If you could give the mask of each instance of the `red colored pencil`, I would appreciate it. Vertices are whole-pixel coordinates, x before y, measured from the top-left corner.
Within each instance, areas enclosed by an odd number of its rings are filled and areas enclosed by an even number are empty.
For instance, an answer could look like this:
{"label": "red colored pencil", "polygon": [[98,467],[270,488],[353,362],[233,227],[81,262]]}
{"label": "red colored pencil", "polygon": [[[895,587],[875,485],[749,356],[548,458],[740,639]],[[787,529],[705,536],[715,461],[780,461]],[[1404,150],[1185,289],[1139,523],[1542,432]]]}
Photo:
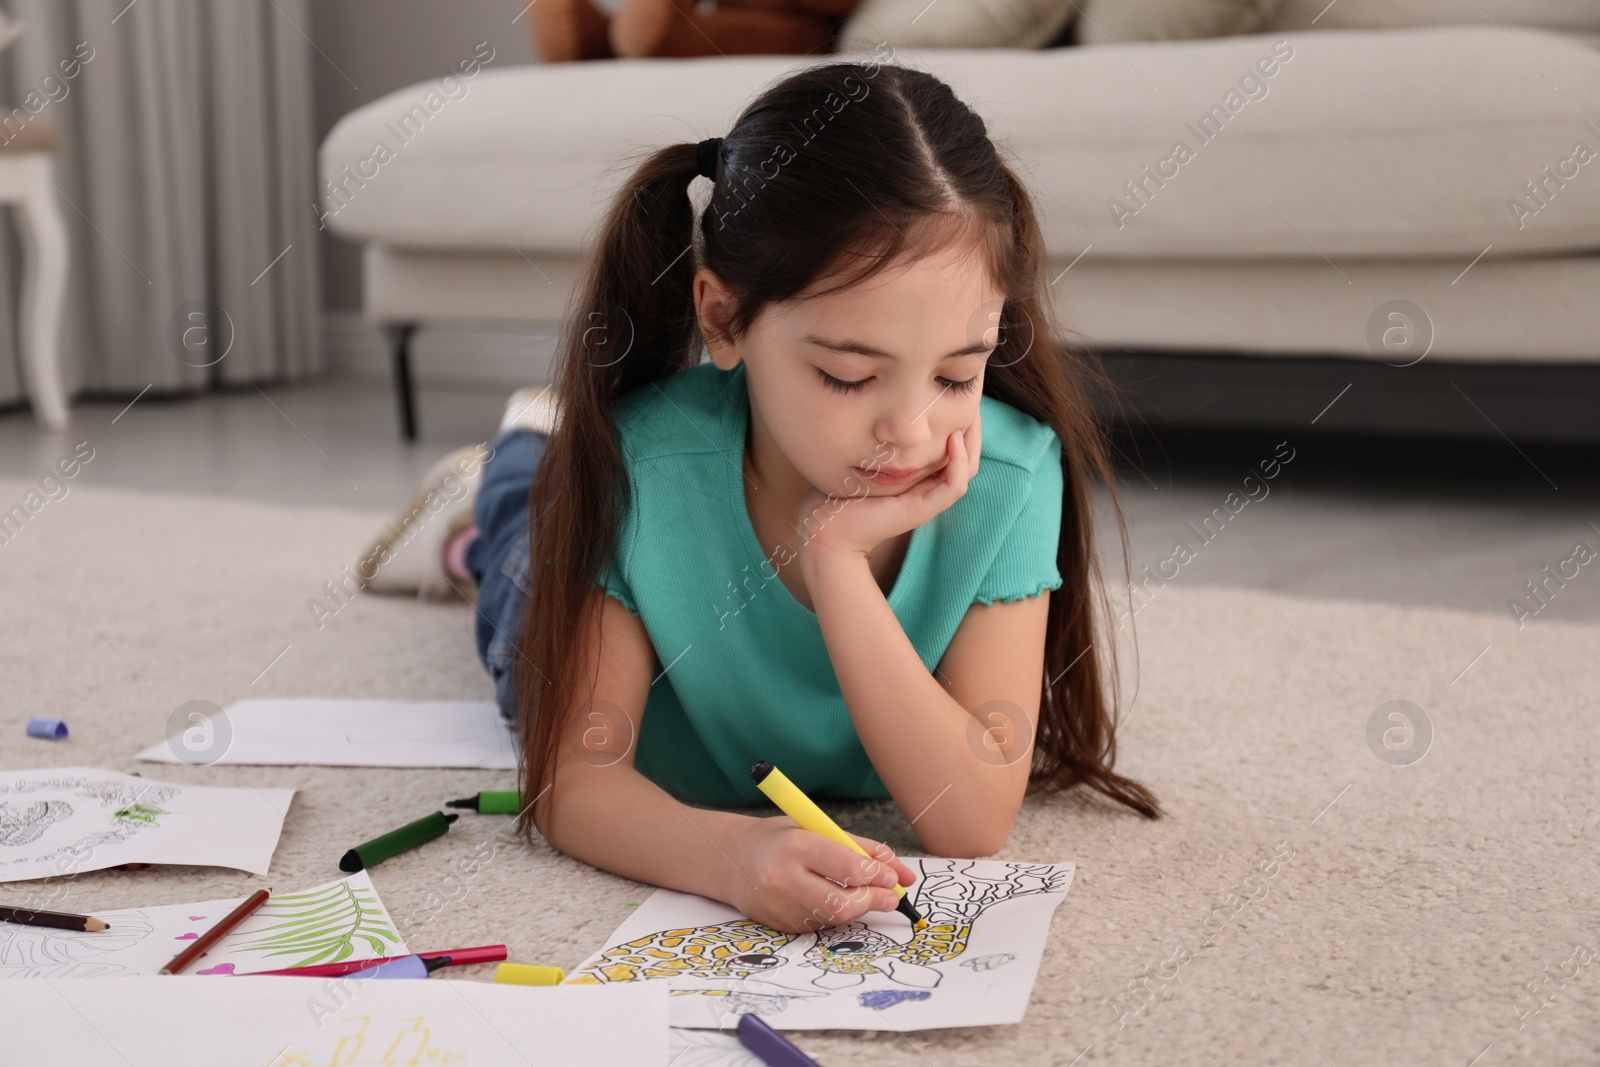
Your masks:
{"label": "red colored pencil", "polygon": [[177,974],[196,960],[218,941],[266,902],[270,895],[270,890],[260,888],[235,909],[193,942],[160,970],[158,974]]}
{"label": "red colored pencil", "polygon": [[[336,977],[407,957],[401,955],[362,960],[349,960],[341,962],[258,972],[245,972],[234,976],[267,976],[271,975],[317,977]],[[444,956],[451,957],[450,966],[503,961],[508,958],[506,944],[494,945],[448,950],[414,953],[424,960]]]}

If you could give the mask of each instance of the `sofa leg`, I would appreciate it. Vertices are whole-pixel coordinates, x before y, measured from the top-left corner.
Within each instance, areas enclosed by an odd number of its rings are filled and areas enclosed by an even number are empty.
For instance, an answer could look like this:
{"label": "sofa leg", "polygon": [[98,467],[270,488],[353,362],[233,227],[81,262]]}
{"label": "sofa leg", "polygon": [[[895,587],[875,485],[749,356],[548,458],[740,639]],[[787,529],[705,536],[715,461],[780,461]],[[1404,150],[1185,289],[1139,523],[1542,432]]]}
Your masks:
{"label": "sofa leg", "polygon": [[407,442],[414,442],[417,437],[413,386],[410,369],[410,341],[418,327],[415,323],[384,324],[383,330],[389,342],[393,363],[393,372],[402,438]]}

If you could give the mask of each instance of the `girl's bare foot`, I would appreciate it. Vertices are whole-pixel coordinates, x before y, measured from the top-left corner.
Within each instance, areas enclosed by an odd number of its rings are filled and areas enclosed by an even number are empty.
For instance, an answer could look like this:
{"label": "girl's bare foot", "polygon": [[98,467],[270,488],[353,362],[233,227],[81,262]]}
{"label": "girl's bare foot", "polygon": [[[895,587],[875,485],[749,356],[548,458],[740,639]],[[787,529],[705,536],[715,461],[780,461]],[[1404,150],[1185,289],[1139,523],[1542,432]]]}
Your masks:
{"label": "girl's bare foot", "polygon": [[589,0],[535,0],[528,9],[530,29],[535,49],[543,61],[549,63],[608,58],[614,58],[609,41],[609,17]]}

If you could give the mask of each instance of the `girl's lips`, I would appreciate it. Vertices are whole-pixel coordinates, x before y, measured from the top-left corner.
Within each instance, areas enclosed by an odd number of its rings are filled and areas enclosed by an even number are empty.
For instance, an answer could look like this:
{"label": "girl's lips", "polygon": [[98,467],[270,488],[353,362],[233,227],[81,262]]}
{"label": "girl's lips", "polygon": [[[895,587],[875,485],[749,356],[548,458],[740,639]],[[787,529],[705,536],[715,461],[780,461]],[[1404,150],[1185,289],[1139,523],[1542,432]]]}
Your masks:
{"label": "girl's lips", "polygon": [[921,473],[920,469],[914,468],[885,468],[869,469],[855,466],[854,470],[863,477],[876,484],[891,485],[902,484],[911,480]]}

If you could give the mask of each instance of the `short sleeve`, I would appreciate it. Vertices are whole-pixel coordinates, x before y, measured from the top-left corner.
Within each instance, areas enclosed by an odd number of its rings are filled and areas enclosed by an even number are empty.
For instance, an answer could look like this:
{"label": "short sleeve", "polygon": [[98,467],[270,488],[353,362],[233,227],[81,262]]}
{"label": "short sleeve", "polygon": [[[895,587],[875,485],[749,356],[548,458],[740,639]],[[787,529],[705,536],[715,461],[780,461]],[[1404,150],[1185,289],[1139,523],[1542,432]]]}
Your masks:
{"label": "short sleeve", "polygon": [[632,515],[631,511],[620,521],[614,549],[601,566],[597,587],[619,600],[632,614],[642,617],[630,583],[624,574],[627,569],[626,560],[630,555],[633,535]]}
{"label": "short sleeve", "polygon": [[1057,564],[1063,506],[1064,481],[1059,438],[1052,429],[1048,447],[1044,448],[1038,464],[1025,488],[1023,505],[973,598],[976,603],[1008,602],[1039,596],[1045,589],[1056,590],[1064,583]]}
{"label": "short sleeve", "polygon": [[641,614],[638,608],[631,588],[616,566],[614,557],[607,560],[601,571],[601,587],[608,594],[616,598],[636,616]]}

